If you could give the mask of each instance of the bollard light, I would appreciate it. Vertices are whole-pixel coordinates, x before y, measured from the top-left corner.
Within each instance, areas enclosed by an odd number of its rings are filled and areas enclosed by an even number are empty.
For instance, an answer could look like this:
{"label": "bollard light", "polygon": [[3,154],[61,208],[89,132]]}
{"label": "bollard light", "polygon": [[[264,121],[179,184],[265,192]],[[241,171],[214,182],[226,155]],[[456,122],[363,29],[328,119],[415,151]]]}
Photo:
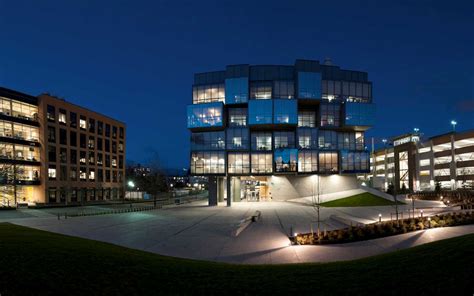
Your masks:
{"label": "bollard light", "polygon": [[379,222],[381,222],[381,220],[382,214],[380,212],[378,216],[379,218]]}
{"label": "bollard light", "polygon": [[431,217],[428,217],[429,227],[430,229],[431,227]]}
{"label": "bollard light", "polygon": [[420,210],[421,218],[423,218],[423,210]]}

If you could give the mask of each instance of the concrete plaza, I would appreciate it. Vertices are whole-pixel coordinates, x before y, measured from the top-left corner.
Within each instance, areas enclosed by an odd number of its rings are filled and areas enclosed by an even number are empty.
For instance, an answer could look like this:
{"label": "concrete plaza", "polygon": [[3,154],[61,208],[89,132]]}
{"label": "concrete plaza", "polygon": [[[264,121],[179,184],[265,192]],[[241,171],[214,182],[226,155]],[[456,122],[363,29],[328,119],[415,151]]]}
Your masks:
{"label": "concrete plaza", "polygon": [[[59,220],[54,216],[37,217],[13,219],[2,219],[16,224],[68,235],[102,241],[164,255],[195,259],[248,264],[267,264],[335,261],[356,259],[410,247],[438,240],[474,232],[474,225],[458,227],[432,229],[368,241],[339,245],[313,246],[291,246],[288,237],[289,231],[298,232],[310,231],[310,221],[316,228],[316,215],[313,207],[292,202],[264,202],[256,203],[244,202],[236,204],[231,208],[221,206],[213,207],[206,206],[206,201],[198,201],[190,204],[150,211],[98,216],[80,217]],[[328,230],[346,227],[342,221],[362,221],[373,222],[378,220],[378,213],[387,220],[394,209],[391,205],[382,207],[338,208],[321,208],[322,227]],[[255,213],[258,209],[262,215],[259,221],[251,224],[237,237],[232,235],[239,221]],[[444,207],[425,208],[425,215],[446,211]],[[411,208],[407,205],[400,207],[402,211]],[[424,204],[420,202],[415,206],[420,207]],[[334,217],[347,217],[342,220]]]}

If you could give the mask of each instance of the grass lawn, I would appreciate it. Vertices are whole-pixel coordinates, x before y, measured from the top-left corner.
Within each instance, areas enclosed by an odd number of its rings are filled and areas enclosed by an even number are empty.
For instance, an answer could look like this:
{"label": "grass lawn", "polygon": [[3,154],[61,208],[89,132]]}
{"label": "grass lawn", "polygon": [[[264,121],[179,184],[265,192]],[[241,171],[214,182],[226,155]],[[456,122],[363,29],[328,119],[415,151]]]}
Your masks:
{"label": "grass lawn", "polygon": [[4,296],[23,294],[36,295],[45,294],[80,295],[102,294],[106,295],[181,294],[249,294],[337,294],[363,295],[400,294],[418,294],[473,295],[474,234],[437,242],[387,254],[354,261],[323,264],[267,265],[247,266],[189,260],[157,255],[100,242],[55,234],[0,222],[0,294]]}
{"label": "grass lawn", "polygon": [[[352,207],[375,206],[382,206],[395,205],[395,202],[385,199],[367,192],[363,193],[344,198],[331,201],[327,202],[321,203],[321,206],[328,207]],[[398,204],[405,204],[402,202],[398,201]]]}

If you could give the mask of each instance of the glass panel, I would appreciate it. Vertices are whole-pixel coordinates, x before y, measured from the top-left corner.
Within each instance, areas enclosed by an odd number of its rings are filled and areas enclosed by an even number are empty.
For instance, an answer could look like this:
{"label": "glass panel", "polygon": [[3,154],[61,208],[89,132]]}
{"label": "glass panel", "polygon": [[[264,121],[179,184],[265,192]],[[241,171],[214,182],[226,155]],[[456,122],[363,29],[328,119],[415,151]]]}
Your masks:
{"label": "glass panel", "polygon": [[345,119],[345,125],[352,126],[373,126],[375,118],[375,105],[368,103],[356,103],[346,102],[345,105],[346,116]]}
{"label": "glass panel", "polygon": [[232,78],[226,79],[225,84],[225,104],[242,103],[246,103],[248,100],[249,86],[248,77],[242,77],[240,78]]}
{"label": "glass panel", "polygon": [[298,154],[298,171],[301,172],[317,172],[318,170],[318,155],[317,151],[299,151]]}
{"label": "glass panel", "polygon": [[313,128],[298,128],[297,132],[298,134],[298,148],[301,149],[318,149],[317,129]]}
{"label": "glass panel", "polygon": [[229,114],[228,125],[231,127],[247,126],[247,108],[230,108],[231,109],[228,109]]}
{"label": "glass panel", "polygon": [[316,125],[316,112],[312,111],[299,111],[298,116],[298,126],[301,127],[315,127]]}
{"label": "glass panel", "polygon": [[191,133],[191,150],[225,150],[225,135],[224,131],[219,131],[217,132],[213,132]]}
{"label": "glass panel", "polygon": [[193,152],[191,158],[191,174],[225,174],[225,152]]}
{"label": "glass panel", "polygon": [[224,102],[225,98],[224,84],[211,84],[209,85],[198,85],[193,86],[193,104],[197,104],[215,102]]}
{"label": "glass panel", "polygon": [[274,138],[275,148],[295,148],[295,133],[290,131],[280,131],[278,132],[274,132]]}
{"label": "glass panel", "polygon": [[266,124],[271,124],[272,122],[273,108],[273,104],[272,100],[249,100],[249,125]]}
{"label": "glass panel", "polygon": [[273,170],[272,155],[271,153],[252,153],[251,158],[251,173],[258,174],[268,173],[272,173]]}
{"label": "glass panel", "polygon": [[339,126],[340,124],[340,105],[338,104],[321,104],[320,107],[320,118],[321,122],[320,125],[323,126]]}
{"label": "glass panel", "polygon": [[248,150],[249,148],[249,130],[246,128],[231,128],[227,129],[227,149],[234,150]]}
{"label": "glass panel", "polygon": [[256,151],[259,150],[272,150],[272,133],[270,132],[254,132],[256,133],[252,133],[252,150]]}
{"label": "glass panel", "polygon": [[250,98],[253,99],[271,99],[272,97],[272,82],[270,81],[256,81],[250,83]]}
{"label": "glass panel", "polygon": [[219,127],[223,126],[223,119],[222,117],[223,107],[222,103],[207,103],[209,104],[189,105],[187,108],[188,128],[211,127]]}
{"label": "glass panel", "polygon": [[321,73],[307,72],[298,72],[298,97],[304,99],[321,99]]}
{"label": "glass panel", "polygon": [[297,112],[297,101],[295,100],[283,100],[279,99],[281,100],[274,100],[274,123],[277,124],[296,124],[298,123]]}
{"label": "glass panel", "polygon": [[274,81],[273,96],[274,99],[293,99],[294,97],[294,82],[290,80],[282,80],[278,81]]}
{"label": "glass panel", "polygon": [[228,173],[233,174],[246,174],[250,173],[250,157],[248,153],[229,153],[228,156]]}
{"label": "glass panel", "polygon": [[298,150],[296,149],[278,149],[274,151],[275,157],[274,156],[275,161],[275,171],[278,172],[296,172],[297,168]]}
{"label": "glass panel", "polygon": [[319,171],[323,173],[337,173],[338,171],[338,156],[337,152],[320,152],[319,155]]}

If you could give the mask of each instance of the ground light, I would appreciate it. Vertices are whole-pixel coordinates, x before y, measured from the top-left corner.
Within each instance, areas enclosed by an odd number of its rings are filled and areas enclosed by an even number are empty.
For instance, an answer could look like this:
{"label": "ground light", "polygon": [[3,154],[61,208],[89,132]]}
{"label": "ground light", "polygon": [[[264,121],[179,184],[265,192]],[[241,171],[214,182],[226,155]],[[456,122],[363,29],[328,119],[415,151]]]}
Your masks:
{"label": "ground light", "polygon": [[379,218],[379,222],[381,222],[382,214],[380,212],[378,216]]}

